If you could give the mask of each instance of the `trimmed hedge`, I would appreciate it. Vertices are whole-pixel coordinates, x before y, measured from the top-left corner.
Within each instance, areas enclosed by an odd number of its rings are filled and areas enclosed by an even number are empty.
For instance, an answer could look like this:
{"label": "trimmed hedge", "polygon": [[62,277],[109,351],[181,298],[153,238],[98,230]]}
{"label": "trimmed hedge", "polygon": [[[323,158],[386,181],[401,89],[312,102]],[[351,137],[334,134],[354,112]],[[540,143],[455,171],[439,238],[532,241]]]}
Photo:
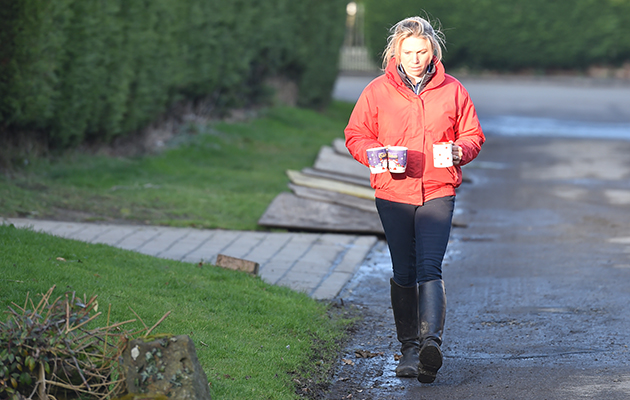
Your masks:
{"label": "trimmed hedge", "polygon": [[329,101],[337,72],[339,50],[344,36],[345,1],[337,0],[150,0],[0,0],[0,129],[10,136],[26,131],[42,132],[55,147],[68,147],[89,139],[110,140],[116,136],[128,134],[144,127],[178,101],[212,98],[217,109],[241,106],[256,100],[267,90],[263,85],[264,78],[278,75],[293,79],[299,86],[298,104],[307,107],[321,107]]}
{"label": "trimmed hedge", "polygon": [[385,2],[378,0],[364,0],[366,7],[366,38],[371,54],[378,58],[384,48],[389,27],[405,17],[417,15],[429,18],[432,22],[439,21],[446,36],[447,50],[443,56],[449,67],[463,67],[504,71],[515,71],[523,69],[549,70],[558,69],[583,69],[595,65],[617,66],[630,60],[630,26],[627,22],[630,12],[630,1],[624,0],[466,0],[424,0],[420,2],[413,0],[392,0]]}

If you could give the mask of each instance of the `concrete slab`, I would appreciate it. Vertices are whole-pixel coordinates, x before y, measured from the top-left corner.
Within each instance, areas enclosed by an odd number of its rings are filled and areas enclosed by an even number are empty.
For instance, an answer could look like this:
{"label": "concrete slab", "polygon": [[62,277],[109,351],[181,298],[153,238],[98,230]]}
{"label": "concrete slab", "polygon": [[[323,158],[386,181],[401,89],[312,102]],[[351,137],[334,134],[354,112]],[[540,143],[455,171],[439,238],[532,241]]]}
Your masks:
{"label": "concrete slab", "polygon": [[188,230],[185,235],[183,235],[169,246],[164,249],[159,255],[161,257],[183,261],[187,255],[199,248],[212,239],[216,232],[212,230]]}
{"label": "concrete slab", "polygon": [[136,229],[129,235],[123,238],[116,243],[116,246],[126,249],[136,251],[147,243],[151,241],[160,234],[160,230],[152,227],[142,227]]}
{"label": "concrete slab", "polygon": [[291,234],[285,233],[270,233],[265,236],[262,241],[259,242],[257,246],[251,248],[249,252],[243,255],[243,258],[248,259],[258,260],[262,269],[271,260],[273,256],[291,240]]}
{"label": "concrete slab", "polygon": [[320,286],[316,287],[311,296],[316,299],[324,299],[333,298],[337,296],[337,295],[350,279],[352,278],[353,274],[339,271],[335,271],[329,276],[328,276]]}

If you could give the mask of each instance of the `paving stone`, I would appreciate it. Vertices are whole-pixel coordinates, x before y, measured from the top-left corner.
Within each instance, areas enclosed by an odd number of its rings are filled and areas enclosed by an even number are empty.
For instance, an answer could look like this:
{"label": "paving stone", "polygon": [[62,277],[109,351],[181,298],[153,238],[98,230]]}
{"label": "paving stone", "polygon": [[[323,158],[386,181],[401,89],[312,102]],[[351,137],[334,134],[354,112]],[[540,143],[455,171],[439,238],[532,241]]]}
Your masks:
{"label": "paving stone", "polygon": [[277,233],[272,233],[267,235],[266,235],[264,239],[254,247],[250,249],[248,253],[244,254],[243,258],[255,261],[261,264],[261,272],[272,258],[276,254],[291,240],[291,234]]}
{"label": "paving stone", "polygon": [[[115,227],[117,228],[110,227],[98,234],[92,242],[97,243],[106,244],[112,246],[121,247],[117,244],[122,241],[125,237],[130,235],[139,228],[127,226]],[[89,228],[76,234],[75,236],[82,236],[85,232],[89,230]],[[78,237],[75,238],[79,239]]]}
{"label": "paving stone", "polygon": [[359,236],[349,247],[349,249],[335,269],[336,272],[354,273],[356,269],[363,261],[378,241],[377,237],[371,236]]}
{"label": "paving stone", "polygon": [[138,228],[129,235],[121,239],[115,246],[129,250],[136,251],[146,243],[154,238],[160,234],[159,228],[149,227],[142,227]]}
{"label": "paving stone", "polygon": [[108,231],[114,229],[111,226],[94,224],[95,225],[81,224],[62,224],[51,233],[54,235],[93,243],[99,236]]}
{"label": "paving stone", "polygon": [[155,236],[136,249],[136,251],[153,256],[159,256],[166,249],[172,246],[184,236],[187,234],[188,230],[184,228],[161,228],[158,235]]}
{"label": "paving stone", "polygon": [[294,261],[290,260],[286,261],[277,261],[273,263],[268,263],[265,268],[261,268],[260,273],[260,277],[265,281],[272,284],[276,284],[287,272],[294,264]]}
{"label": "paving stone", "polygon": [[[231,243],[221,251],[221,255],[222,254],[228,255],[233,257],[247,259],[245,256],[247,254],[254,248],[258,246],[262,242],[263,242],[267,234],[263,232],[251,232],[245,235],[239,235],[236,240]],[[256,260],[250,260],[252,261],[259,262]]]}
{"label": "paving stone", "polygon": [[225,248],[229,247],[243,232],[239,231],[232,231],[222,230],[216,232],[212,238],[206,242],[199,245],[200,246],[186,255],[183,260],[191,262],[199,262],[201,261],[209,263],[214,263],[218,254],[223,253]]}
{"label": "paving stone", "polygon": [[313,241],[317,239],[317,237],[310,236],[306,236],[303,234],[296,234],[296,235],[291,237],[291,238],[277,253],[271,260],[270,262],[281,261],[292,261],[299,260],[308,250],[312,245]]}
{"label": "paving stone", "polygon": [[214,230],[204,230],[188,229],[187,234],[182,236],[159,254],[160,257],[182,261],[199,262],[199,259],[193,259],[187,260],[186,257],[195,250],[203,247],[205,243],[209,242],[218,232]]}
{"label": "paving stone", "polygon": [[327,277],[325,279],[312,293],[311,297],[321,300],[322,299],[330,299],[335,297],[343,288],[352,277],[353,275],[352,273],[340,272],[335,271]]}

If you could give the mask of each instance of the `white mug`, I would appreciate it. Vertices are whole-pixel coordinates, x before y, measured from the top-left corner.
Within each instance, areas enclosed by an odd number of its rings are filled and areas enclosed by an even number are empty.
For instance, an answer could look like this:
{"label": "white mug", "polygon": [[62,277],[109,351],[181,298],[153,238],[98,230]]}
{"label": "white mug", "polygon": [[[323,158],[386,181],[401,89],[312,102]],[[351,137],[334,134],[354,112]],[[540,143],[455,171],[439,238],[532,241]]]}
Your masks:
{"label": "white mug", "polygon": [[453,166],[452,150],[453,142],[439,142],[433,144],[433,151],[434,167],[439,168],[445,168]]}

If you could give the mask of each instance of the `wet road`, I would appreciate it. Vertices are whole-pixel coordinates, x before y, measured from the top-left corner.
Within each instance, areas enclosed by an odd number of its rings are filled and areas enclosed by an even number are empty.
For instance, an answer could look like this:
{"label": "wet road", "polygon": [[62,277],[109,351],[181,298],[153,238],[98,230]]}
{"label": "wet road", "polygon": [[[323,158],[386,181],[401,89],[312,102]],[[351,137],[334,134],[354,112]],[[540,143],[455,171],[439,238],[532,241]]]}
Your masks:
{"label": "wet road", "polygon": [[[630,141],[490,136],[477,160],[464,170],[471,181],[459,190],[456,207],[459,219],[467,222],[467,228],[454,228],[444,268],[448,302],[444,344],[445,362],[434,385],[421,385],[414,379],[401,379],[394,376],[394,355],[398,350],[389,300],[390,264],[386,247],[377,248],[356,277],[341,295],[345,302],[357,305],[365,311],[366,319],[357,329],[341,363],[328,399],[630,399],[630,229]],[[370,358],[358,357],[355,350],[361,350]]]}

